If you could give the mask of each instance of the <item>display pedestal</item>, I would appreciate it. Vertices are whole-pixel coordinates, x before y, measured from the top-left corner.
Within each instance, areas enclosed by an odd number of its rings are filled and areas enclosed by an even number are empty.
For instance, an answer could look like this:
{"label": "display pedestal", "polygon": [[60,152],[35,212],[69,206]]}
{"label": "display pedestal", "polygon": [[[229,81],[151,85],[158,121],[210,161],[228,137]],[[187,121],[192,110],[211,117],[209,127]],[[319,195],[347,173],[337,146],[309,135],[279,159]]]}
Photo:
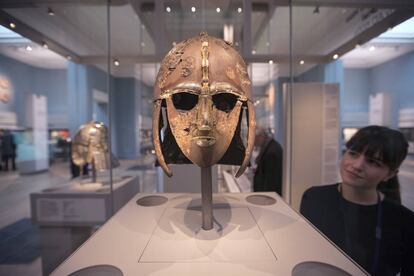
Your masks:
{"label": "display pedestal", "polygon": [[151,275],[319,275],[367,275],[356,264],[342,253],[305,220],[288,206],[276,193],[251,193],[247,194],[213,194],[213,229],[208,231],[202,230],[201,194],[174,194],[138,195],[114,216],[71,256],[54,271],[51,275],[90,275],[86,273],[101,275]]}
{"label": "display pedestal", "polygon": [[[111,198],[109,184],[101,183],[84,183],[85,181],[74,180],[67,184],[59,187],[46,189],[41,192],[31,194],[31,210],[33,223],[39,225],[40,235],[43,275],[48,275],[65,259],[77,248],[90,237],[95,226],[103,224],[111,215],[111,206],[110,202]],[[114,209],[115,213],[118,210],[139,191],[138,177],[126,177],[113,181]]]}

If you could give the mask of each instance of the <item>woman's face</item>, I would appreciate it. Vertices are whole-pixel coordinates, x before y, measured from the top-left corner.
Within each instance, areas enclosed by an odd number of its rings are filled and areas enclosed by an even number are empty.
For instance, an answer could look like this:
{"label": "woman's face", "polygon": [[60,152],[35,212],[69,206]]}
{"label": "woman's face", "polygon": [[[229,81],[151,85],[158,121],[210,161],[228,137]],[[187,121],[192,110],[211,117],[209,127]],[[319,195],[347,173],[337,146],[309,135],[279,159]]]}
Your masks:
{"label": "woman's face", "polygon": [[378,158],[373,158],[365,156],[363,152],[359,152],[353,151],[348,149],[345,153],[342,159],[341,164],[340,171],[342,179],[343,184],[352,186],[358,188],[365,188],[369,189],[376,188],[377,184],[382,181],[386,181],[395,175],[395,171],[393,171]]}

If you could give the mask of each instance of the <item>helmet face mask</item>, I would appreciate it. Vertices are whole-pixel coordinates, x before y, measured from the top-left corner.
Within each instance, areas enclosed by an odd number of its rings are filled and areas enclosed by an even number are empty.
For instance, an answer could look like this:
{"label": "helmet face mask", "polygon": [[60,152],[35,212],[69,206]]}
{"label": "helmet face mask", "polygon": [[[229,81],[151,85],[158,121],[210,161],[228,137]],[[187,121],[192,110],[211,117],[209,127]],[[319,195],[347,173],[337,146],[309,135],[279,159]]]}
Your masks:
{"label": "helmet face mask", "polygon": [[[246,65],[236,50],[224,41],[202,33],[199,37],[195,37],[178,44],[165,57],[160,68],[154,90],[153,136],[156,154],[160,164],[168,175],[172,175],[167,163],[194,163],[201,167],[208,167],[217,163],[226,164],[241,165],[242,173],[247,165],[250,157],[254,136],[254,111],[251,102],[251,84],[247,74]],[[240,130],[241,112],[244,105],[248,110],[249,135],[247,148],[245,149],[240,137]],[[167,126],[164,139],[161,146],[160,132],[163,121],[160,115],[162,107],[166,108]],[[170,156],[171,147],[165,146],[171,144],[177,145],[181,154]],[[239,151],[238,158],[230,154]],[[182,156],[186,160],[177,160],[177,156]],[[174,143],[169,142],[170,139],[175,139]],[[235,146],[237,150],[229,150]]]}

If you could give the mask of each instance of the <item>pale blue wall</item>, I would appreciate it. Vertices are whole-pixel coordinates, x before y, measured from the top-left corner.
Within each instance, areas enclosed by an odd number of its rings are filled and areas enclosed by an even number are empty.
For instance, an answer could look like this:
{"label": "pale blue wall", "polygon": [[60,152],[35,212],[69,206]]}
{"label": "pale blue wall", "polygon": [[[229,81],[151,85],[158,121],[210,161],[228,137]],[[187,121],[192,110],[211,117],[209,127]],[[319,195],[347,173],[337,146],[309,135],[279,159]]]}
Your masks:
{"label": "pale blue wall", "polygon": [[18,124],[19,126],[26,127],[26,97],[32,94],[45,95],[48,99],[48,114],[52,116],[55,114],[67,115],[68,109],[68,95],[66,87],[66,70],[51,70],[34,67],[20,62],[2,55],[0,55],[0,74],[7,78],[13,88],[13,100],[7,104],[0,103],[0,110],[11,111],[16,112]]}
{"label": "pale blue wall", "polygon": [[25,125],[24,117],[25,119],[25,94],[29,92],[32,85],[32,79],[30,76],[31,68],[23,63],[13,60],[5,56],[0,55],[0,74],[4,77],[9,81],[12,93],[12,98],[8,103],[4,103],[0,102],[0,110],[12,112],[16,112],[17,118],[17,124],[21,126]]}
{"label": "pale blue wall", "polygon": [[[34,93],[47,96],[48,102],[48,112],[49,118],[55,115],[66,118],[64,125],[54,125],[54,127],[69,128],[71,135],[75,134],[79,126],[93,119],[94,104],[98,119],[108,125],[108,111],[106,106],[94,103],[93,94],[94,88],[107,94],[107,74],[94,66],[77,64],[69,61],[67,70],[51,70],[33,67],[7,57],[0,55],[0,74],[10,80],[14,92],[12,100],[6,104],[0,103],[0,110],[16,112],[19,126],[26,127],[25,119],[26,101],[26,96]],[[110,78],[110,84],[113,92],[111,108],[112,116],[112,143],[114,153],[121,158],[137,158],[140,153],[138,122],[138,114],[143,113],[149,120],[152,115],[152,88],[133,78]],[[149,102],[142,103],[143,96]]]}
{"label": "pale blue wall", "polygon": [[68,74],[67,79],[68,80],[67,84],[69,96],[68,99],[68,104],[70,117],[69,128],[72,137],[73,137],[80,125],[92,120],[92,96],[90,91],[88,91],[87,84],[87,70],[86,66],[73,63],[69,62],[67,74]]}
{"label": "pale blue wall", "polygon": [[116,78],[114,81],[113,102],[114,106],[114,125],[116,132],[117,141],[116,150],[118,158],[132,159],[137,157],[139,152],[139,144],[137,144],[136,125],[137,116],[136,103],[136,97],[138,96],[135,90],[135,78]]}
{"label": "pale blue wall", "polygon": [[382,92],[391,94],[391,126],[397,129],[398,125],[399,109],[414,108],[414,51],[409,53],[370,69],[370,80],[371,88],[370,93],[378,93]]}
{"label": "pale blue wall", "polygon": [[370,85],[370,77],[368,69],[344,69],[344,83],[343,106],[342,112],[348,112],[352,113],[357,112],[368,112],[369,106],[369,95],[371,90]]}
{"label": "pale blue wall", "polygon": [[370,69],[345,69],[345,91],[342,112],[369,112],[369,95],[382,92],[390,94],[391,104],[391,127],[398,128],[398,122],[399,110],[406,108],[414,108],[414,51]]}
{"label": "pale blue wall", "polygon": [[323,82],[325,78],[325,65],[317,65],[304,73],[295,78],[294,82]]}
{"label": "pale blue wall", "polygon": [[49,123],[52,122],[52,117],[57,116],[66,118],[63,125],[58,126],[61,128],[66,128],[69,121],[68,118],[68,113],[69,109],[68,106],[67,79],[67,69],[53,70],[32,67],[32,72],[33,82],[32,93],[43,95],[47,97],[47,109],[49,117]]}
{"label": "pale blue wall", "polygon": [[339,83],[340,87],[340,91],[343,86],[344,77],[343,74],[343,63],[340,59],[326,64],[317,65],[308,71],[300,75],[293,80],[296,82],[316,82],[335,83]]}

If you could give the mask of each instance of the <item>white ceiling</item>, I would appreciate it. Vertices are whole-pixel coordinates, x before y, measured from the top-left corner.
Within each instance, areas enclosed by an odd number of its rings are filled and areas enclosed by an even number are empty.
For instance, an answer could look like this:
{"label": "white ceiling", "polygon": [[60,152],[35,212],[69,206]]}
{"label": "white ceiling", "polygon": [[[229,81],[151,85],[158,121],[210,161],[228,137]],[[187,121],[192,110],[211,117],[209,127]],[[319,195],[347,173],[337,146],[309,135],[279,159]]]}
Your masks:
{"label": "white ceiling", "polygon": [[414,17],[407,20],[399,25],[375,38],[363,45],[357,45],[355,49],[347,53],[341,59],[343,60],[345,68],[370,68],[396,58],[409,52],[414,51]]}
{"label": "white ceiling", "polygon": [[[50,50],[43,47],[27,39],[22,37],[18,34],[9,30],[9,29],[0,26],[0,53],[11,58],[32,66],[47,69],[62,69],[66,68],[67,64],[67,60],[63,57]],[[30,51],[26,48],[30,46]]]}
{"label": "white ceiling", "polygon": [[[25,8],[4,9],[9,13],[34,29],[83,59],[105,70],[107,49],[106,14],[105,6],[84,5],[78,4],[64,5],[56,4],[52,5],[42,4]],[[314,13],[314,7],[295,6],[292,11],[293,15],[293,56],[326,55],[368,28],[383,16],[390,14],[392,10],[384,9],[371,14],[369,9],[344,8],[336,7],[319,7],[319,13]],[[111,7],[111,55],[121,63],[119,67],[113,65],[110,72],[117,77],[133,77],[143,80],[147,85],[152,86],[159,67],[158,63],[139,62],[139,55],[154,54],[156,46],[153,39],[155,26],[146,27],[145,23],[157,24],[156,19],[144,14],[137,14],[132,2]],[[264,12],[257,11],[252,14],[252,27],[255,31],[252,46],[257,55],[267,55],[274,58],[274,64],[251,62],[250,71],[254,85],[262,85],[279,76],[289,76],[289,67],[286,61],[289,51],[289,11],[287,6],[277,7],[267,20]],[[242,15],[236,12],[232,1],[209,1],[206,13],[190,13],[191,0],[174,1],[179,12],[165,14],[167,31],[165,41],[181,39],[200,30],[203,26],[213,32],[222,33],[222,26],[225,22],[235,24],[235,42],[242,44]],[[414,50],[413,25],[409,27],[394,27],[394,35],[382,36],[372,40],[341,57],[346,67],[369,68]],[[33,66],[52,69],[67,67],[67,59],[0,26],[0,53]],[[296,59],[293,70],[295,75],[299,75],[318,63],[306,60],[303,66]],[[223,14],[226,9],[233,11],[226,17],[215,13],[215,6],[221,6]],[[46,11],[49,6],[55,11],[55,16],[49,16]],[[32,51],[25,50],[26,45],[31,45]],[[200,11],[203,8],[199,2],[196,10]],[[286,58],[283,62],[278,60],[278,56]],[[376,51],[368,50],[374,44]],[[407,35],[411,30],[411,36]]]}

